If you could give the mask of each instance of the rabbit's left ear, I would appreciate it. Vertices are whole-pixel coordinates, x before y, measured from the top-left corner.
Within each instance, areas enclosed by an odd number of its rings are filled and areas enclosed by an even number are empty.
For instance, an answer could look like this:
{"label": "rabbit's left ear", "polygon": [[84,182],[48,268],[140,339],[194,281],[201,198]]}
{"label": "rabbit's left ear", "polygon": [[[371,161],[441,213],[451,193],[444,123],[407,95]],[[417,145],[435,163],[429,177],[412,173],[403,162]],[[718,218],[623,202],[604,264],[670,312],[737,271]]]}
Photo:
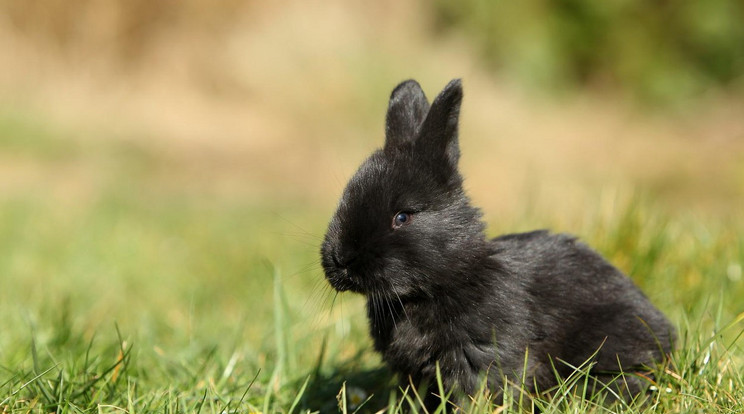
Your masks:
{"label": "rabbit's left ear", "polygon": [[386,119],[386,139],[384,148],[385,152],[388,152],[412,142],[416,136],[421,125],[424,120],[429,109],[429,103],[423,91],[418,83],[414,80],[407,80],[398,85],[393,91],[390,98]]}
{"label": "rabbit's left ear", "polygon": [[460,79],[453,79],[435,99],[420,129],[418,138],[415,143],[416,148],[430,161],[443,161],[456,170],[459,158],[458,125],[460,109],[463,93]]}

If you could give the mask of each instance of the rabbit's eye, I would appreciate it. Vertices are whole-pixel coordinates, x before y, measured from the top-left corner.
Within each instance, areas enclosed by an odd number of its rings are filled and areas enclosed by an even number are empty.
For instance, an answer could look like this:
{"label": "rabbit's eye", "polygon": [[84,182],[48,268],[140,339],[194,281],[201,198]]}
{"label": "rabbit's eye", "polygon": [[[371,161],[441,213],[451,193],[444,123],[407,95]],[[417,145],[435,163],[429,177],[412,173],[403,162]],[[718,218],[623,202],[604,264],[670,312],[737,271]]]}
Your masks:
{"label": "rabbit's eye", "polygon": [[400,212],[395,215],[393,219],[392,228],[395,230],[407,225],[412,221],[412,214],[405,212]]}

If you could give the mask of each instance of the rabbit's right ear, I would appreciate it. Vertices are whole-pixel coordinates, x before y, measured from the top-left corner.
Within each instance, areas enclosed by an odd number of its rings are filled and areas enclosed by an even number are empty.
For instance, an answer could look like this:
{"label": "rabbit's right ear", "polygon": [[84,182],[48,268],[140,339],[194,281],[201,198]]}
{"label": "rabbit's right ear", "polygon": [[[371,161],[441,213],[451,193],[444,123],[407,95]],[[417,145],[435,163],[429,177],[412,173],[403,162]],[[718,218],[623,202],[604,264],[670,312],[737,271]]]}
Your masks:
{"label": "rabbit's right ear", "polygon": [[407,80],[398,85],[393,91],[390,98],[386,119],[386,139],[384,149],[385,152],[390,152],[408,143],[412,142],[415,137],[429,110],[429,103],[423,91],[418,83],[414,80]]}

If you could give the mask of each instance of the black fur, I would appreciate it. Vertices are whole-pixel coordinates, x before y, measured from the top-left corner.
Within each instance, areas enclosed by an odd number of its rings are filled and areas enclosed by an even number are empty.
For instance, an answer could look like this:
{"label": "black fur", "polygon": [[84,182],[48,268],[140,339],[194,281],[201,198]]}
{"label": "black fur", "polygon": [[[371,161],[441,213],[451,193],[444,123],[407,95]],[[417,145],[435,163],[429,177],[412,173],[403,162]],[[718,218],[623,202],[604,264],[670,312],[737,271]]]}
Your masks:
{"label": "black fur", "polygon": [[[472,394],[486,375],[493,391],[500,392],[504,377],[519,382],[524,375],[527,384],[543,391],[556,384],[555,370],[564,376],[593,356],[593,371],[600,380],[612,378],[612,373],[640,371],[663,360],[676,339],[673,327],[626,276],[573,236],[538,231],[486,239],[480,211],[471,205],[464,192],[458,168],[458,121],[462,92],[460,80],[452,80],[430,106],[418,83],[412,80],[401,83],[391,95],[386,121],[386,141],[383,149],[373,153],[349,181],[321,247],[322,264],[329,283],[338,291],[348,290],[366,295],[370,329],[376,350],[404,382],[433,381],[438,361],[446,389]],[[644,389],[641,381],[630,377],[619,388],[634,394]],[[408,222],[396,228],[393,223],[398,212],[408,213]]]}

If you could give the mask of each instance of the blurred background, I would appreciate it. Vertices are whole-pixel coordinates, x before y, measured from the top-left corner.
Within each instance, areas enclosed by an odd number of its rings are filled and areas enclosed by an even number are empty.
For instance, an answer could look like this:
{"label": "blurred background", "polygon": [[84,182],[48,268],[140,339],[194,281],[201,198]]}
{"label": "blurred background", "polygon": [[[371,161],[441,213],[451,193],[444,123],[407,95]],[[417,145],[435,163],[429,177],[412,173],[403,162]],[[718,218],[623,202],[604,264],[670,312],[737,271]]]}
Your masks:
{"label": "blurred background", "polygon": [[[117,321],[125,332],[152,333],[159,347],[237,330],[255,346],[254,360],[261,361],[261,343],[273,341],[262,321],[271,324],[277,274],[283,274],[289,302],[304,310],[308,289],[323,300],[330,297],[317,263],[317,247],[343,186],[360,162],[382,143],[385,112],[390,91],[403,79],[417,78],[431,100],[451,78],[463,78],[465,94],[461,120],[462,168],[471,197],[483,208],[493,234],[546,226],[587,235],[629,271],[638,245],[603,246],[597,217],[610,219],[638,198],[656,207],[655,216],[706,217],[692,226],[705,235],[710,222],[722,229],[741,220],[744,184],[744,3],[738,0],[678,1],[613,0],[435,1],[308,1],[84,0],[0,1],[0,298],[6,361],[26,361],[25,347],[8,357],[8,344],[26,337],[30,326],[66,326],[88,335]],[[707,277],[684,259],[680,276],[690,289],[673,293],[664,310],[673,309]],[[721,258],[720,279],[741,280],[740,251],[727,258],[704,256],[709,264]],[[735,233],[720,239],[697,238],[669,250],[697,249],[699,242],[742,246]],[[642,233],[645,220],[638,219],[630,227]],[[656,261],[649,271],[668,268]]]}
{"label": "blurred background", "polygon": [[[324,209],[331,207],[347,177],[369,150],[381,144],[387,96],[402,79],[417,78],[431,99],[453,77],[463,77],[466,95],[462,121],[463,166],[473,193],[489,214],[512,214],[524,207],[525,198],[578,208],[599,191],[622,188],[646,192],[676,207],[727,210],[743,200],[744,178],[744,4],[731,0],[666,2],[562,0],[432,2],[255,2],[143,1],[49,0],[42,2],[2,1],[0,8],[0,128],[1,185],[3,197],[36,190],[78,204],[106,187],[121,148],[135,149],[152,162],[132,173],[148,175],[141,185],[157,191],[177,191],[274,203],[302,202]],[[115,148],[107,161],[97,160],[103,148]]]}

